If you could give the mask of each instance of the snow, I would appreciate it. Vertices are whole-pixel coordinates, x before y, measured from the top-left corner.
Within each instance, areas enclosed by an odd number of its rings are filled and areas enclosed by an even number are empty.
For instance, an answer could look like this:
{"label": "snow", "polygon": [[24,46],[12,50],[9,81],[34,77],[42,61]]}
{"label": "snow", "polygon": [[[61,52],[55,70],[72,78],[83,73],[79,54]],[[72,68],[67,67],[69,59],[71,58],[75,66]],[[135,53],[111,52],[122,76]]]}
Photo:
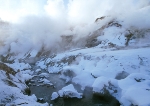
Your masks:
{"label": "snow", "polygon": [[58,98],[59,96],[57,92],[53,92],[51,96],[51,100],[54,100]]}
{"label": "snow", "polygon": [[72,84],[69,85],[64,87],[60,90],[58,92],[59,96],[62,97],[67,97],[74,98],[72,97],[82,98],[82,93],[78,93],[77,91]]}
{"label": "snow", "polygon": [[135,105],[146,106],[150,104],[149,102],[150,98],[150,92],[149,94],[150,84],[150,80],[149,75],[147,75],[139,73],[135,73],[131,74],[126,78],[119,81],[118,80],[119,87],[123,90],[121,100],[121,101],[124,105],[126,102],[126,101],[130,101],[131,103]]}
{"label": "snow", "polygon": [[55,65],[54,66],[48,67],[48,72],[51,73],[56,73],[60,72],[60,68]]}
{"label": "snow", "polygon": [[[43,104],[37,103],[37,99],[35,95],[29,96],[23,94],[24,89],[28,87],[24,82],[33,78],[35,72],[42,79],[37,80],[46,84],[54,85],[52,81],[48,80],[49,74],[41,71],[43,69],[50,73],[56,73],[60,75],[60,78],[65,80],[67,85],[57,92],[53,92],[51,100],[61,97],[67,97],[74,98],[72,97],[82,98],[82,93],[78,93],[73,84],[79,84],[83,90],[87,87],[92,87],[94,92],[99,93],[103,93],[103,87],[124,106],[134,105],[143,106],[149,106],[150,104],[150,54],[150,17],[149,13],[150,9],[150,0],[141,1],[129,0],[125,3],[119,0],[113,1],[109,0],[101,2],[100,0],[92,1],[93,0],[86,1],[74,0],[69,2],[67,13],[65,11],[65,16],[68,16],[68,18],[63,17],[59,20],[50,18],[50,20],[46,18],[31,17],[27,17],[22,24],[5,26],[5,28],[0,29],[0,52],[4,57],[4,59],[0,57],[0,61],[4,62],[7,65],[15,70],[16,74],[12,75],[8,72],[11,70],[4,70],[0,69],[0,103],[7,105],[5,106],[14,105],[25,105],[29,106],[48,105],[47,103]],[[100,42],[97,46],[89,48],[85,47],[88,39],[92,40],[96,40]],[[61,0],[52,2],[56,5],[54,7],[61,13],[59,7],[63,7]],[[43,53],[49,50],[51,54],[45,56],[37,57],[37,54],[42,51]],[[67,41],[63,42],[62,36],[72,36],[71,43]],[[105,16],[105,18],[96,22],[93,21],[100,16]],[[91,7],[96,11],[90,11],[88,14],[87,10],[92,9],[87,7]],[[121,26],[109,25],[113,22]],[[76,5],[82,8],[76,10]],[[32,66],[31,63],[35,63],[35,67]],[[125,11],[127,7],[130,11]],[[131,37],[127,38],[128,35],[132,35]],[[72,55],[74,58],[69,60]],[[78,13],[76,14],[72,16],[72,13]],[[127,45],[127,39],[130,40]],[[50,2],[45,6],[48,7]],[[86,15],[78,15],[82,13]],[[101,6],[97,6],[98,3]]]}
{"label": "snow", "polygon": [[44,84],[48,84],[53,85],[48,79],[44,78],[40,78],[38,82],[42,82]]}
{"label": "snow", "polygon": [[92,86],[93,87],[93,91],[96,92],[101,92],[101,91],[104,87],[104,85],[108,86],[109,79],[105,77],[99,77],[97,78],[96,78]]}
{"label": "snow", "polygon": [[[133,105],[144,106],[149,106],[150,104],[150,100],[149,102],[150,98],[150,91],[145,89],[143,89],[136,87],[137,88],[132,88],[127,90],[121,99],[121,101],[122,101],[124,105],[126,105],[126,101],[124,100],[130,101],[130,103],[135,104]],[[141,84],[140,86],[142,86]]]}
{"label": "snow", "polygon": [[48,104],[47,103],[43,104],[37,103],[37,101],[36,103],[37,99],[35,95],[28,96],[23,94],[23,92],[22,92],[26,87],[24,83],[19,81],[20,79],[18,81],[18,77],[11,76],[12,80],[17,86],[18,87],[13,87],[9,85],[6,82],[5,84],[5,80],[9,80],[8,79],[4,71],[0,70],[0,86],[1,84],[0,91],[0,105],[4,105],[8,106],[13,105],[17,105],[21,104],[23,106],[27,106],[31,105],[36,106],[48,106]]}
{"label": "snow", "polygon": [[[82,88],[80,89],[84,90],[86,86],[91,87],[95,79],[92,77],[90,73],[87,73],[83,71],[84,74],[80,74],[73,78],[72,81],[77,84],[80,84]],[[88,78],[88,82],[87,80]]]}
{"label": "snow", "polygon": [[40,61],[36,63],[38,67],[39,66],[41,69],[45,69],[46,67],[44,64],[46,63],[44,61]]}
{"label": "snow", "polygon": [[41,72],[41,69],[36,69],[35,73],[36,72],[37,73]]}
{"label": "snow", "polygon": [[8,64],[7,62],[7,65],[11,67],[15,70],[17,71],[18,70],[30,69],[32,67],[27,63],[21,63],[17,61],[16,61],[12,64]]}
{"label": "snow", "polygon": [[[145,106],[149,105],[149,101],[150,77],[149,79],[150,71],[149,69],[150,65],[150,58],[148,52],[149,54],[150,50],[149,47],[144,48],[138,47],[137,48],[131,47],[126,47],[119,50],[112,48],[105,49],[101,48],[98,46],[99,47],[88,48],[75,50],[57,54],[55,57],[42,60],[42,59],[36,63],[36,65],[41,67],[35,70],[36,73],[42,72],[38,75],[46,78],[41,78],[40,82],[41,81],[48,85],[48,83],[52,84],[48,79],[47,81],[48,74],[41,71],[41,69],[45,69],[46,70],[50,73],[56,73],[61,72],[60,77],[66,80],[66,83],[70,82],[73,83],[81,85],[81,89],[84,90],[85,87],[92,87],[94,92],[100,93],[104,93],[102,88],[104,88],[109,91],[109,93],[118,99],[121,104],[126,105],[132,105],[130,104]],[[82,94],[77,92],[72,84],[69,85],[64,87],[60,90],[57,92],[53,92],[52,97],[51,95],[51,100],[55,100],[56,98],[63,97],[73,97],[82,98]],[[28,70],[20,71],[22,81],[28,80],[32,78],[33,71]],[[61,62],[61,64],[58,63],[64,59],[68,59],[71,56],[75,56],[75,60],[71,62],[71,64]],[[123,73],[123,72],[127,73],[125,77],[120,78],[119,80],[115,79],[117,75]],[[55,64],[51,66],[46,65],[50,63],[48,62],[54,62]],[[24,88],[18,85],[20,89]],[[16,76],[20,74],[18,73],[17,72]],[[113,91],[117,90],[117,92]]]}
{"label": "snow", "polygon": [[72,78],[76,76],[78,74],[80,74],[80,70],[77,66],[76,68],[76,64],[75,66],[71,65],[72,66],[64,66],[61,72],[60,78],[67,80],[66,81],[66,83],[72,80]]}
{"label": "snow", "polygon": [[36,57],[36,56],[38,52],[39,51],[33,50],[30,52],[30,57]]}
{"label": "snow", "polygon": [[39,76],[42,77],[49,77],[48,73],[40,73]]}
{"label": "snow", "polygon": [[118,46],[126,46],[124,45],[125,43],[125,39],[126,39],[124,35],[125,29],[124,28],[120,28],[113,26],[111,27],[109,27],[103,30],[105,31],[103,31],[104,35],[103,36],[99,36],[97,39],[101,41],[106,41],[102,46],[101,44],[97,46],[100,47],[105,45],[108,45],[109,41],[110,42],[117,45]]}
{"label": "snow", "polygon": [[[106,87],[106,88],[109,92],[111,94],[117,98],[122,104],[126,105],[132,101],[132,104],[139,104],[146,103],[146,104],[150,103],[145,100],[146,101],[142,101],[142,97],[146,94],[143,92],[147,92],[149,91],[145,89],[150,89],[149,82],[149,77],[150,73],[149,69],[150,65],[150,59],[149,55],[150,49],[148,48],[124,48],[124,50],[110,50],[104,51],[100,48],[92,48],[94,49],[88,48],[90,49],[85,49],[74,51],[68,52],[67,54],[63,53],[59,54],[50,61],[59,61],[63,58],[65,58],[62,56],[68,57],[71,55],[77,55],[75,61],[68,65],[64,65],[62,70],[61,71],[61,78],[65,79],[67,81],[71,79],[71,82],[81,85],[81,88],[83,91],[86,86],[91,87],[93,87],[93,91],[96,92],[103,92],[103,88]],[[141,100],[139,100],[139,98],[136,98],[136,95],[128,93],[131,89],[135,89],[138,87],[140,91],[141,89],[143,93],[143,95],[141,96]],[[118,74],[123,72],[127,73],[125,78],[119,80],[115,79]],[[69,77],[65,74],[66,75],[62,74],[68,71],[69,70],[75,74],[74,76]],[[109,89],[110,85],[109,86],[110,82],[112,84],[114,88],[113,87],[114,91],[116,88],[117,92],[116,94],[113,90]],[[60,93],[59,91],[59,95],[63,96],[63,91],[61,91]],[[131,98],[130,99],[127,97],[131,96]],[[137,81],[141,81],[142,82],[137,82]],[[150,97],[148,96],[145,95],[146,97]]]}
{"label": "snow", "polygon": [[132,74],[131,74],[126,78],[119,81],[118,81],[120,88],[124,89],[125,90],[133,86],[134,87],[138,86],[136,85],[139,84],[137,85],[143,85],[141,86],[139,87],[144,87],[143,84],[146,82],[144,81],[149,81],[150,79],[148,75],[146,75],[138,73],[134,73]]}
{"label": "snow", "polygon": [[15,76],[17,78],[21,81],[24,82],[29,80],[33,77],[31,73],[32,73],[32,71],[28,72],[29,71],[25,72],[27,71],[22,71],[18,72]]}
{"label": "snow", "polygon": [[105,94],[106,91],[104,90],[106,90],[113,96],[117,99],[120,99],[120,95],[121,97],[120,93],[121,91],[118,85],[118,81],[116,79],[112,79],[105,77],[101,76],[101,77],[96,78],[92,86],[94,94],[95,93]]}
{"label": "snow", "polygon": [[[121,103],[125,105],[130,104],[145,105],[144,103],[148,104],[149,102],[145,100],[144,102],[142,98],[144,95],[148,98],[147,94],[146,96],[144,92],[148,92],[150,88],[149,83],[149,77],[150,73],[149,69],[150,65],[150,58],[148,52],[149,54],[150,50],[149,47],[145,48],[137,47],[138,48],[128,47],[118,50],[106,49],[105,51],[104,49],[97,47],[93,47],[95,48],[78,49],[78,50],[58,54],[53,58],[49,60],[56,63],[55,64],[55,65],[51,67],[51,66],[47,67],[49,72],[55,72],[53,73],[60,71],[61,73],[60,78],[62,78],[66,80],[66,82],[70,81],[71,82],[81,85],[81,89],[84,90],[85,87],[92,87],[94,92],[99,92],[99,93],[103,92],[104,87],[108,90],[110,94],[117,98],[120,102]],[[75,60],[70,64],[66,64],[66,63],[62,64],[62,68],[61,66],[60,68],[56,61],[60,61],[65,58],[67,58],[70,56],[76,56]],[[143,93],[142,97],[141,95],[141,100],[134,95],[136,91],[130,95],[128,94],[131,94],[127,92],[131,92],[138,87]],[[117,75],[122,73],[126,73],[126,76],[121,78],[120,80],[115,79]],[[58,92],[61,98],[63,95],[64,89],[63,89]],[[44,68],[49,61],[47,61],[46,60],[44,65],[43,63]],[[113,90],[109,89],[111,83],[113,87]],[[70,71],[72,73],[71,76],[66,73]],[[53,67],[56,71],[51,70]],[[114,92],[114,90],[117,90],[117,93]],[[67,91],[74,88],[69,87],[71,88]],[[66,93],[66,95],[70,95],[68,94]]]}

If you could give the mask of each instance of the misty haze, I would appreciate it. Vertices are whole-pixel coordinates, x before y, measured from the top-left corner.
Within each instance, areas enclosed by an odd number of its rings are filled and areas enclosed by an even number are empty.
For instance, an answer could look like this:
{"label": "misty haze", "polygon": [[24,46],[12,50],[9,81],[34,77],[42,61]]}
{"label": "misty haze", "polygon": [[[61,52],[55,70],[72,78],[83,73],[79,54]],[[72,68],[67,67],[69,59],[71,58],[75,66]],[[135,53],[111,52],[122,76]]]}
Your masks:
{"label": "misty haze", "polygon": [[150,0],[128,0],[124,1],[118,0],[0,0],[0,86],[0,106],[150,106],[150,25]]}

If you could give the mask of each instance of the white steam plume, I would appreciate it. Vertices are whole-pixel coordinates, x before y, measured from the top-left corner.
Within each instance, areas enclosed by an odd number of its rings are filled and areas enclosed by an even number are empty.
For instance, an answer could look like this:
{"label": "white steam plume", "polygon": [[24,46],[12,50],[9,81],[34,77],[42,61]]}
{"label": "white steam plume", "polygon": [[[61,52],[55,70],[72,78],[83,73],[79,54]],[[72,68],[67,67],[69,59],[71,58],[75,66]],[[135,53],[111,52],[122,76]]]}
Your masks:
{"label": "white steam plume", "polygon": [[150,9],[150,0],[125,0],[127,1],[114,0],[68,0],[68,2],[61,0],[0,0],[0,18],[5,21],[9,21],[10,23],[7,30],[4,27],[0,29],[0,48],[3,53],[7,51],[20,53],[21,52],[26,52],[34,48],[35,49],[40,50],[43,46],[47,49],[51,49],[55,51],[62,49],[60,45],[61,45],[61,35],[73,35],[74,41],[76,41],[85,37],[91,33],[98,28],[105,24],[107,21],[96,24],[94,23],[96,18],[100,17],[105,16],[111,17],[120,21],[123,25],[127,27],[132,26],[140,28],[150,28],[150,17],[149,13]]}

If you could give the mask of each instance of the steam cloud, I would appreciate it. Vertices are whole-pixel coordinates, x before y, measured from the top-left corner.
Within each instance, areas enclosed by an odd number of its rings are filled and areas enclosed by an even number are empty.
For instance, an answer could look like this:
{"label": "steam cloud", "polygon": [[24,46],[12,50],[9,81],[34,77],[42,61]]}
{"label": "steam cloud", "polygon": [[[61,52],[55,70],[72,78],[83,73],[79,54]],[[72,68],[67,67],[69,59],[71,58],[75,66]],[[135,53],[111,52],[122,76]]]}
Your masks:
{"label": "steam cloud", "polygon": [[[7,53],[8,51],[11,53],[19,53],[23,52],[23,53],[27,52],[32,49],[41,50],[42,47],[47,50],[57,51],[62,49],[62,40],[61,36],[64,35],[68,35],[68,36],[72,35],[75,41],[82,39],[94,31],[102,26],[108,21],[112,19],[116,19],[120,21],[125,27],[134,26],[140,28],[146,28],[150,27],[150,13],[149,15],[150,7],[150,0],[128,0],[124,1],[116,0],[72,0],[65,1],[61,0],[5,0],[0,0],[0,11],[1,23],[4,21],[8,21],[8,24],[0,24],[0,53]],[[112,16],[99,24],[94,23],[95,19],[104,16]],[[143,12],[144,8],[146,10]]]}

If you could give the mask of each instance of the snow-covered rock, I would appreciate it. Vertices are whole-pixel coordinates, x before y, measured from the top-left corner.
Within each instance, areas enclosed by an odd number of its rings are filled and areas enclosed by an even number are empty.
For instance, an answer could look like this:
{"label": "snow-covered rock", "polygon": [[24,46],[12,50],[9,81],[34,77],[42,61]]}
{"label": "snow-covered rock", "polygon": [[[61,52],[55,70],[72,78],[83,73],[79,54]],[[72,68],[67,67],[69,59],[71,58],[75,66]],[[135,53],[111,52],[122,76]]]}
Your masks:
{"label": "snow-covered rock", "polygon": [[59,96],[57,92],[53,92],[51,96],[51,100],[54,100],[58,98]]}
{"label": "snow-covered rock", "polygon": [[41,71],[41,69],[36,69],[35,71],[36,73],[40,73]]}
{"label": "snow-covered rock", "polygon": [[82,93],[78,93],[77,91],[71,83],[70,85],[63,87],[60,91],[59,89],[58,93],[60,96],[61,97],[68,97],[73,98],[74,97],[78,98],[82,98]]}
{"label": "snow-covered rock", "polygon": [[17,71],[17,70],[21,70],[30,69],[32,67],[27,63],[22,63],[24,62],[20,63],[17,61],[12,64],[8,64],[7,62],[7,65],[11,67]]}

